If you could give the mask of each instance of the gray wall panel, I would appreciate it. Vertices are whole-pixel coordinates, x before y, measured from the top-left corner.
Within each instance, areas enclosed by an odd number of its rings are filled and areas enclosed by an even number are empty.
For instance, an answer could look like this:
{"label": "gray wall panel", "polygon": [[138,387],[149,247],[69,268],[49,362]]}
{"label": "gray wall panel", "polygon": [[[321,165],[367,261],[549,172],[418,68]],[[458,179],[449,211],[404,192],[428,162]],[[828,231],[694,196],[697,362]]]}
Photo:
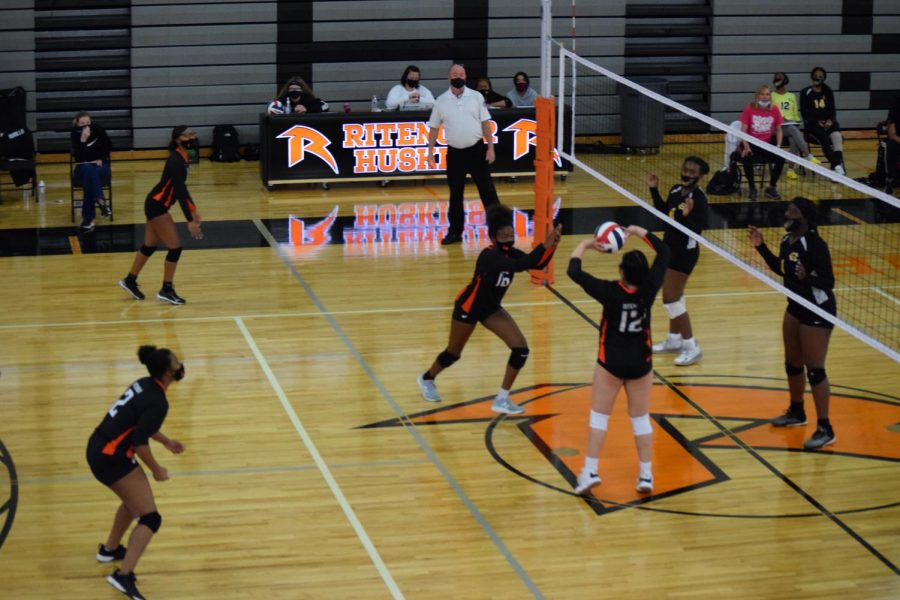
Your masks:
{"label": "gray wall panel", "polygon": [[[540,57],[540,43],[538,38],[514,40],[510,39],[490,39],[488,45],[488,58],[493,59],[515,57]],[[622,38],[586,38],[577,40],[577,50],[579,54],[596,62],[593,57],[608,56],[617,56],[622,54],[624,44]]]}
{"label": "gray wall panel", "polygon": [[132,44],[133,48],[167,46],[177,46],[188,43],[192,46],[199,45],[217,45],[222,44],[224,40],[232,40],[237,44],[275,44],[277,36],[277,25],[273,23],[261,24],[203,25],[168,26],[162,27],[138,27],[133,29],[132,36]]}
{"label": "gray wall panel", "polygon": [[[29,9],[15,10],[5,10],[0,10],[0,31],[19,30],[33,30],[34,26],[34,11]],[[5,45],[5,41],[2,43]]]}
{"label": "gray wall panel", "polygon": [[211,24],[244,23],[273,23],[277,21],[277,2],[223,3],[196,4],[174,3],[162,10],[157,6],[132,6],[132,26],[161,25],[182,25],[187,23],[196,25]]}
{"label": "gray wall panel", "polygon": [[[136,148],[163,148],[167,146],[172,130],[171,126],[158,127],[134,128],[134,144]],[[258,114],[253,124],[236,125],[241,144],[252,143],[259,143]],[[212,126],[191,126],[198,134],[201,146],[209,146],[212,142]],[[199,165],[191,168],[202,168],[204,160]],[[162,161],[160,161],[160,173],[162,169]]]}
{"label": "gray wall panel", "polygon": [[714,3],[715,15],[796,15],[805,17],[812,13],[820,15],[835,14],[839,16],[842,12],[842,0],[817,0],[813,6],[806,0],[795,0],[791,1],[779,0],[756,0],[750,2],[731,0],[719,0]]}
{"label": "gray wall panel", "polygon": [[263,105],[272,99],[272,86],[260,84],[250,85],[240,85],[234,84],[213,86],[206,85],[198,86],[145,88],[141,90],[134,90],[132,96],[132,105],[136,108],[167,106],[206,106],[214,104],[219,105],[235,105],[246,104]]}
{"label": "gray wall panel", "polygon": [[[873,32],[877,34],[895,34],[900,32],[900,14],[895,14],[888,16],[878,16],[873,21]],[[900,2],[897,2],[895,10],[900,13]]]}
{"label": "gray wall panel", "polygon": [[[379,0],[375,1],[344,1],[340,2],[328,1],[313,2],[313,15],[314,21],[354,21],[364,19],[378,19],[390,21],[412,19],[442,19],[453,20],[453,3],[445,0],[419,0],[415,2],[399,2],[392,0]],[[399,24],[383,22],[382,26],[386,32],[396,31]]]}
{"label": "gray wall panel", "polygon": [[237,82],[244,84],[269,84],[274,89],[276,85],[274,81],[276,72],[274,62],[266,65],[228,65],[227,69],[220,67],[200,67],[196,66],[178,67],[149,67],[132,69],[131,74],[132,85],[135,89],[145,87],[199,85],[221,85]]}
{"label": "gray wall panel", "polygon": [[[712,58],[712,74],[758,73],[763,72],[768,73],[769,65],[779,65],[781,69],[791,72],[808,72],[815,65],[825,65],[829,72],[845,71],[884,71],[897,72],[900,61],[897,54],[842,55],[838,54],[799,54],[795,55],[773,54],[749,54],[744,56],[736,55],[717,55]],[[714,84],[713,91],[717,90]]]}
{"label": "gray wall panel", "polygon": [[[790,48],[785,45],[786,36],[760,35],[741,35],[715,36],[713,44],[714,52],[719,55],[724,54],[738,54],[747,55],[773,53],[788,54]],[[842,53],[868,53],[871,49],[871,35],[805,35],[802,39],[802,46],[798,44],[797,48],[807,54],[813,54],[820,55]]]}
{"label": "gray wall panel", "polygon": [[225,45],[213,46],[172,47],[156,48],[135,48],[132,54],[132,66],[136,68],[141,67],[206,65],[274,64],[276,59],[276,52],[274,44],[250,44],[239,46],[229,46]]}
{"label": "gray wall panel", "polygon": [[[539,17],[523,18],[491,19],[489,26],[489,35],[491,39],[504,38],[535,38],[539,36],[541,21]],[[578,20],[577,39],[600,36],[624,36],[624,18],[584,18]],[[563,41],[571,39],[571,19],[555,18],[553,22],[553,36]]]}
{"label": "gray wall panel", "polygon": [[[514,0],[490,0],[490,17],[516,17],[520,16],[541,17],[541,3],[537,0],[532,1]],[[581,17],[596,16],[624,16],[627,0],[614,0],[590,1],[586,2],[583,0],[576,5],[576,24]],[[562,2],[555,0],[551,9],[554,17],[571,16],[571,2]]]}
{"label": "gray wall panel", "polygon": [[411,40],[453,38],[453,23],[449,20],[432,20],[420,21],[410,20],[404,22],[402,28],[394,24],[386,26],[384,22],[379,21],[357,22],[350,24],[343,22],[331,22],[317,23],[314,28],[314,42],[320,42],[343,41],[351,38],[355,42],[369,40]]}
{"label": "gray wall panel", "polygon": [[4,72],[33,72],[35,68],[35,56],[34,52],[28,51],[13,51],[11,52],[0,52],[0,65]]}
{"label": "gray wall panel", "polygon": [[806,34],[813,35],[840,34],[842,27],[842,19],[839,14],[821,16],[809,15],[802,19],[780,16],[717,16],[713,21],[713,35],[746,35],[750,32],[760,32],[768,35],[787,34],[795,35]]}

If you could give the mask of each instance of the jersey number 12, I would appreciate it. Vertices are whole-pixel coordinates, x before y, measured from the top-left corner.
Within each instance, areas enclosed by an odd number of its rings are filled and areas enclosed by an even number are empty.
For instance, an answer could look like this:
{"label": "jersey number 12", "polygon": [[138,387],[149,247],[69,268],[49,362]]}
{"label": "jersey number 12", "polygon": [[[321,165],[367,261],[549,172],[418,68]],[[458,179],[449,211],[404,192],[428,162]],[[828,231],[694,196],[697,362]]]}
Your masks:
{"label": "jersey number 12", "polygon": [[119,408],[126,404],[137,394],[142,393],[142,388],[137,381],[130,386],[108,411],[109,416],[114,418],[117,415]]}
{"label": "jersey number 12", "polygon": [[643,313],[642,309],[622,309],[619,328],[620,333],[639,333],[642,331]]}

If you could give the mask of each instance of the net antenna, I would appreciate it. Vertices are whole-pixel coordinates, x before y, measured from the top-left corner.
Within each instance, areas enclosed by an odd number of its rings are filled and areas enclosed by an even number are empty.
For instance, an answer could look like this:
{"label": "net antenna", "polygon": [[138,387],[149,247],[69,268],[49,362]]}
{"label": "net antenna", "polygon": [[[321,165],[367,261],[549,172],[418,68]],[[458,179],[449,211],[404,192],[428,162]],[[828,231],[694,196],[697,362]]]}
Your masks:
{"label": "net antenna", "polygon": [[[560,53],[556,62],[548,49],[542,52],[542,65],[548,70],[557,63],[557,121],[562,123],[564,105],[571,107],[571,143],[563,143],[564,127],[557,128],[555,145],[563,158],[733,265],[894,360],[900,363],[900,202],[892,196],[771,145],[619,75],[579,55],[553,39],[551,49]],[[694,154],[727,166],[730,152],[725,139],[750,144],[751,150],[762,149],[785,160],[785,165],[800,174],[781,188],[786,196],[771,202],[746,202],[742,199],[709,196],[713,227],[699,236],[671,219],[643,198],[649,197],[645,178],[648,172],[658,173],[662,181],[678,182],[683,157]],[[831,249],[838,309],[836,317],[784,287],[779,276],[771,272],[751,246],[746,236],[749,223],[760,227],[769,246],[775,251],[783,233],[783,214],[789,198],[798,195],[815,200],[829,221],[819,229]],[[687,135],[668,136],[662,150],[621,156],[582,153],[574,140],[617,138],[629,124],[622,121],[620,106],[629,93],[665,112],[665,124],[680,123]],[[549,83],[542,67],[542,90]],[[758,82],[748,80],[748,89],[752,91]],[[718,169],[714,164],[710,176]]]}

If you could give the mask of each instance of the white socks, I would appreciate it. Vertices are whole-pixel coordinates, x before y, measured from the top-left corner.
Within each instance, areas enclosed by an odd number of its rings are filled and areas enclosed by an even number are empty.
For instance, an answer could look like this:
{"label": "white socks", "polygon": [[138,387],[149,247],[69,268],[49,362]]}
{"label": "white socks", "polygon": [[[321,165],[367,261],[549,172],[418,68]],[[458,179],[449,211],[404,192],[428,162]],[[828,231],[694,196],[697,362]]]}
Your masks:
{"label": "white socks", "polygon": [[679,333],[671,333],[671,331],[668,335],[668,340],[672,342],[676,342],[677,343],[682,341],[682,335]]}
{"label": "white socks", "polygon": [[503,401],[505,401],[509,399],[509,390],[503,389],[501,388],[497,394],[496,399]]}
{"label": "white socks", "polygon": [[652,479],[652,462],[640,462],[640,478],[645,479]]}
{"label": "white socks", "polygon": [[[696,346],[696,341],[694,337],[690,338],[684,338],[682,341],[682,349],[689,350],[693,350]],[[680,338],[681,338],[680,334],[676,334]]]}
{"label": "white socks", "polygon": [[585,457],[585,461],[583,469],[583,472],[586,472],[590,474],[597,474],[598,470],[598,465],[599,459],[597,458]]}

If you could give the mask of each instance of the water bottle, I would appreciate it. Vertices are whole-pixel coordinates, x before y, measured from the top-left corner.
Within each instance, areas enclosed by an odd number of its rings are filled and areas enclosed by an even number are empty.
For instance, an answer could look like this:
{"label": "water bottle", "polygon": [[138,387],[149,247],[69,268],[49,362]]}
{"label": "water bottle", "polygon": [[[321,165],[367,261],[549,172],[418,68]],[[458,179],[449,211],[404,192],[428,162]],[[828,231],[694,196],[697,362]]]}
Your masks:
{"label": "water bottle", "polygon": [[377,95],[373,95],[371,103],[371,112],[380,112]]}
{"label": "water bottle", "polygon": [[46,187],[44,181],[40,180],[37,186],[37,202],[40,204],[44,204],[46,197]]}

